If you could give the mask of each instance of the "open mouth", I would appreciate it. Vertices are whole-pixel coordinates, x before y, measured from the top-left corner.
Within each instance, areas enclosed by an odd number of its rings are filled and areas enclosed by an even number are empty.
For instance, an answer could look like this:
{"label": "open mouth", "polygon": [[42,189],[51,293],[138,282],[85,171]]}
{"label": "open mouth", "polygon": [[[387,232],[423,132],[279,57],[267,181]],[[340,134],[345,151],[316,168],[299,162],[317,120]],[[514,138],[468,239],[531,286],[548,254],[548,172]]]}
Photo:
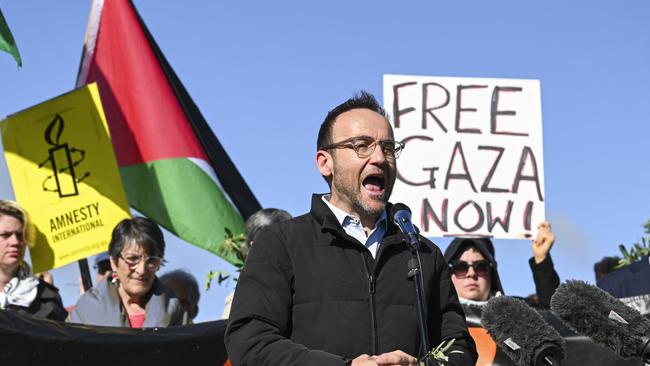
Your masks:
{"label": "open mouth", "polygon": [[362,183],[365,189],[373,193],[381,194],[384,190],[385,184],[385,177],[381,174],[370,174],[364,178]]}

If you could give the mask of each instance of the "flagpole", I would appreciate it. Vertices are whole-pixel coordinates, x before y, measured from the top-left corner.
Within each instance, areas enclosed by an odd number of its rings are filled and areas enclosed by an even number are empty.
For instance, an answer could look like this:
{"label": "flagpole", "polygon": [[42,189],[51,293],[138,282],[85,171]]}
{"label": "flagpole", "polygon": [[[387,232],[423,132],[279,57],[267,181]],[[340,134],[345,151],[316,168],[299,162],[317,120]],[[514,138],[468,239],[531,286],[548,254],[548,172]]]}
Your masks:
{"label": "flagpole", "polygon": [[83,258],[78,261],[82,281],[82,285],[85,292],[86,291],[88,290],[93,286],[91,276],[90,274],[88,262],[86,258]]}
{"label": "flagpole", "polygon": [[[76,83],[76,86],[79,87],[85,84],[86,75],[88,71],[89,63],[91,60],[91,56],[94,51],[96,36],[99,26],[99,21],[105,0],[92,0],[91,9],[82,54],[82,61],[79,67]],[[93,286],[87,259],[83,258],[78,261],[83,288],[85,292]]]}

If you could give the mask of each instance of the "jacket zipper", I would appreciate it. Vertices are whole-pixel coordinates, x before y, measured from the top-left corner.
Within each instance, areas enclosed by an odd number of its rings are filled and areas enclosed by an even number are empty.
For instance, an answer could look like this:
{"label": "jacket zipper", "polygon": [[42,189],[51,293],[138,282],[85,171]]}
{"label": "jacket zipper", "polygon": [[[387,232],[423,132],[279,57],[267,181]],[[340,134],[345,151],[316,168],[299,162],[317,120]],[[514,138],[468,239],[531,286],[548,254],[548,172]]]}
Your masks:
{"label": "jacket zipper", "polygon": [[371,274],[367,267],[368,275],[370,311],[370,324],[371,334],[372,350],[372,354],[378,354],[378,345],[377,324],[376,320],[375,299],[375,292],[376,288],[375,279],[372,273]]}

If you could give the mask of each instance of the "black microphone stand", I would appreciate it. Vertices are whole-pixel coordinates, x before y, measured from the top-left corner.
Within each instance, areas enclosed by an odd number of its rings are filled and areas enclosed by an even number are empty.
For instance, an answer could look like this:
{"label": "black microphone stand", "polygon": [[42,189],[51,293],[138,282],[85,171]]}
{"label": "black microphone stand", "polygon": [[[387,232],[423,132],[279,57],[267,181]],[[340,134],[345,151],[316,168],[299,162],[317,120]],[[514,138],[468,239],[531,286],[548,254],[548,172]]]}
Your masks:
{"label": "black microphone stand", "polygon": [[431,351],[428,336],[427,318],[425,309],[427,308],[425,299],[423,294],[424,292],[419,255],[420,245],[419,235],[409,235],[409,247],[411,250],[411,258],[407,263],[408,270],[407,275],[408,278],[413,280],[415,291],[417,313],[419,322],[419,329],[422,349],[421,351],[424,356],[424,362],[426,366],[433,366],[426,355]]}

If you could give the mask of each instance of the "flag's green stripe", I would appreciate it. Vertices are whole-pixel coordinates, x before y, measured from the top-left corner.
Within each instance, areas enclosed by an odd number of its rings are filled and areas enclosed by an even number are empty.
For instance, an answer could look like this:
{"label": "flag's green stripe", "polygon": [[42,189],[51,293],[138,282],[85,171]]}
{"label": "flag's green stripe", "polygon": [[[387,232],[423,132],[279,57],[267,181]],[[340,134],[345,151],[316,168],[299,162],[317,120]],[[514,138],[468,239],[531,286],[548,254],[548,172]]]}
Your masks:
{"label": "flag's green stripe", "polygon": [[245,233],[243,220],[211,178],[193,162],[184,158],[162,160],[120,168],[129,203],[134,208],[185,240],[220,256],[234,265],[240,262],[234,254],[222,247],[226,233],[226,228],[236,235]]}
{"label": "flag's green stripe", "polygon": [[0,9],[0,50],[2,50],[12,54],[18,65],[18,66],[22,66],[22,62],[17,46],[4,17]]}

